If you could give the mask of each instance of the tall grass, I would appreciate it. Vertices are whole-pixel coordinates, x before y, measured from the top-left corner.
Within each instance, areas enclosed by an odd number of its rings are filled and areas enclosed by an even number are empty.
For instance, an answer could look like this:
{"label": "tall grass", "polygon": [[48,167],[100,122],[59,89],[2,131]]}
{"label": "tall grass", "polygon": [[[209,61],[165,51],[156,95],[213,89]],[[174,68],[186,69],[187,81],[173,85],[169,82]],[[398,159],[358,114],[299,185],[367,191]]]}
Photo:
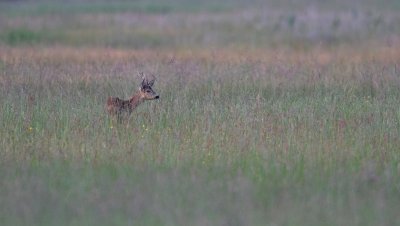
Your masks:
{"label": "tall grass", "polygon": [[[399,4],[396,0],[368,1],[250,1],[234,0],[221,2],[184,0],[152,1],[42,1],[0,2],[0,225],[396,225],[400,224],[399,167],[400,99]],[[156,74],[155,88],[161,99],[143,103],[126,122],[120,124],[106,114],[104,106],[107,96],[127,98],[138,88],[139,80],[136,74],[140,71]]]}
{"label": "tall grass", "polygon": [[[1,147],[0,218],[5,224],[54,225],[107,225],[111,224],[158,225],[322,225],[397,225],[400,220],[396,211],[400,206],[398,169],[399,123],[399,88],[398,53],[392,50],[375,48],[361,54],[350,50],[340,50],[335,53],[318,50],[311,52],[251,52],[238,54],[219,52],[176,53],[173,61],[168,52],[57,48],[53,49],[3,48],[1,52],[1,90],[0,139]],[[119,124],[105,114],[104,107],[106,96],[114,95],[126,98],[135,90],[139,82],[136,74],[140,69],[157,74],[155,89],[161,96],[161,100],[143,103],[127,123]]]}

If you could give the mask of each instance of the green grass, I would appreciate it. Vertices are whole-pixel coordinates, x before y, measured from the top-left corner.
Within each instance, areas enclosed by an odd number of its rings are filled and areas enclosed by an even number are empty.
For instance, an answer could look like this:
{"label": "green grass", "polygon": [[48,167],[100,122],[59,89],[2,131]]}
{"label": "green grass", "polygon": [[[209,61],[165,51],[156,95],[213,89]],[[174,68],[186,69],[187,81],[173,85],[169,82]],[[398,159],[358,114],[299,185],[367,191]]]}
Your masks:
{"label": "green grass", "polygon": [[[103,57],[101,52],[92,59],[83,50],[81,59],[57,54],[51,57],[34,50],[20,55],[12,52],[8,54],[14,61],[3,58],[0,141],[2,145],[1,158],[0,217],[6,225],[127,225],[213,225],[218,224],[241,225],[396,225],[400,220],[396,210],[400,207],[398,167],[400,99],[398,71],[396,64],[373,62],[366,59],[361,63],[343,63],[339,60],[325,65],[291,64],[291,70],[287,72],[279,61],[261,63],[248,60],[233,64],[229,61],[216,63],[213,58],[179,58],[171,65],[163,55],[146,57],[146,67],[156,68],[157,80],[155,87],[162,99],[142,104],[127,124],[120,125],[106,116],[104,109],[105,98],[109,95],[128,97],[138,84],[133,68],[139,68],[143,59],[129,55],[114,61]],[[316,69],[324,71],[320,76],[311,72]],[[369,71],[381,76],[368,75]]]}
{"label": "green grass", "polygon": [[249,1],[251,2],[240,0],[231,0],[218,2],[207,0],[209,1],[179,0],[168,0],[164,1],[154,0],[143,0],[129,1],[121,0],[110,2],[102,0],[90,1],[71,1],[67,4],[61,1],[55,1],[42,0],[33,2],[28,1],[12,2],[0,2],[1,9],[0,11],[10,16],[32,15],[55,14],[74,14],[89,13],[93,14],[98,13],[119,13],[130,12],[156,14],[166,14],[184,12],[189,12],[191,13],[204,11],[209,12],[219,12],[228,11],[249,5],[260,4],[257,0]]}
{"label": "green grass", "polygon": [[[400,191],[400,101],[399,46],[400,22],[398,1],[317,1],[313,0],[289,1],[196,1],[192,0],[144,1],[68,1],[34,1],[0,2],[0,135],[0,225],[289,225],[399,225]],[[140,81],[136,75],[140,71],[156,74],[155,90],[161,99],[143,103],[124,124],[119,124],[105,113],[105,102],[108,96],[127,98],[135,92]]]}
{"label": "green grass", "polygon": [[202,1],[190,0],[137,0],[133,1],[117,0],[112,2],[101,0],[87,1],[89,0],[72,0],[67,3],[60,1],[39,0],[34,2],[23,0],[18,2],[10,1],[4,1],[0,2],[0,12],[10,16],[32,15],[55,14],[75,14],[88,13],[92,14],[101,13],[124,13],[128,12],[156,14],[187,13],[208,12],[223,12],[257,8],[261,7],[276,8],[281,8],[289,10],[303,10],[312,7],[324,9],[347,10],[355,10],[359,9],[372,11],[377,10],[399,10],[400,6],[396,0],[386,0],[382,1],[374,0],[356,0],[351,2],[343,0],[324,1],[312,0],[303,0],[295,2],[288,0],[276,1],[246,0],[234,0],[218,1],[206,0]]}
{"label": "green grass", "polygon": [[8,31],[2,38],[6,44],[7,43],[9,45],[16,45],[25,43],[28,44],[33,44],[36,42],[40,41],[40,34],[30,31],[31,30],[20,28],[22,29],[16,29]]}

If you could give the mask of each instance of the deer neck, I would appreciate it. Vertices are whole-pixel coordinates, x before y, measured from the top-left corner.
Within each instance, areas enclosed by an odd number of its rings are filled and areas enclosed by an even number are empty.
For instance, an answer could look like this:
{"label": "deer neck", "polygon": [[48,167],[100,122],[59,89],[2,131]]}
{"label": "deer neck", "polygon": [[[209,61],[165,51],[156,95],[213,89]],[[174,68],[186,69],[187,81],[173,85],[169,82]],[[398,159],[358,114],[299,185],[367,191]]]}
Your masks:
{"label": "deer neck", "polygon": [[138,92],[132,96],[129,100],[130,105],[132,110],[134,109],[144,101],[144,100],[140,92],[140,91]]}

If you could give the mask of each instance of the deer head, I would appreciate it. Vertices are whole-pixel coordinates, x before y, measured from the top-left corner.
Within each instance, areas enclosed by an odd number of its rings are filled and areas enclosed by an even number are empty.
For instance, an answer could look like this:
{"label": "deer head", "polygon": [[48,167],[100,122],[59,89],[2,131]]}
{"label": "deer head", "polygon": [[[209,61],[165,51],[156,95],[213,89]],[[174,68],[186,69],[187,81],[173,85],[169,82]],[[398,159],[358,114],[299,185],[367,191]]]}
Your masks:
{"label": "deer head", "polygon": [[140,91],[141,95],[144,100],[148,100],[159,99],[159,95],[154,92],[152,88],[153,84],[154,86],[155,79],[153,75],[152,74],[152,78],[150,80],[145,76],[143,72],[140,72],[139,75],[142,79],[142,81],[140,87]]}

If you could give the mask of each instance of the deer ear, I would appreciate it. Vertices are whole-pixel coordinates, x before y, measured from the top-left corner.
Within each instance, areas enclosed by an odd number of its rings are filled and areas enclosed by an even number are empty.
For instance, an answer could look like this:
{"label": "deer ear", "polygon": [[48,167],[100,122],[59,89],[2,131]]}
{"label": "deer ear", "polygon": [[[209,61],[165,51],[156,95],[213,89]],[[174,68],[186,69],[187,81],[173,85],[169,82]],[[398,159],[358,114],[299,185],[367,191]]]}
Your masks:
{"label": "deer ear", "polygon": [[154,85],[155,79],[155,77],[152,73],[151,76],[151,80],[149,80],[151,81],[147,80],[147,85],[151,87]]}
{"label": "deer ear", "polygon": [[144,73],[142,72],[138,72],[137,76],[142,80],[142,83],[140,84],[143,84],[143,82],[145,79]]}

